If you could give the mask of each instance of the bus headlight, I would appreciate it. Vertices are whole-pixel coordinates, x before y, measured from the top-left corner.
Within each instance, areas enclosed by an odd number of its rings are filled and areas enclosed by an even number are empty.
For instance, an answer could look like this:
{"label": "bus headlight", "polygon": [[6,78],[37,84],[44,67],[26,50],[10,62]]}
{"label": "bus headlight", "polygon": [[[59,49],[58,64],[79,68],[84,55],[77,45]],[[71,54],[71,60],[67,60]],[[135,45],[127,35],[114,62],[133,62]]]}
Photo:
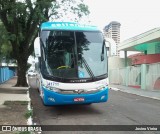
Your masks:
{"label": "bus headlight", "polygon": [[54,92],[60,92],[60,89],[54,87],[46,86],[43,85],[43,87],[47,89],[48,90],[50,90]]}
{"label": "bus headlight", "polygon": [[96,88],[98,90],[104,90],[107,86],[108,85],[103,85]]}
{"label": "bus headlight", "polygon": [[50,90],[56,92],[60,92],[60,89],[53,87],[49,87],[51,88],[47,88]]}

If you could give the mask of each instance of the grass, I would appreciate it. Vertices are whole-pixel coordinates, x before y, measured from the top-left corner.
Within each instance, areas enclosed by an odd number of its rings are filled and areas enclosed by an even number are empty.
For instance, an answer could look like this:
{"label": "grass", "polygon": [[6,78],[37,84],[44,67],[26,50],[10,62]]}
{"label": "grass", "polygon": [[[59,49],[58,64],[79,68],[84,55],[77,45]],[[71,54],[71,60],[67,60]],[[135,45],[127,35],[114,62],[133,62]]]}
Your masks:
{"label": "grass", "polygon": [[[18,111],[22,112],[18,114],[20,115],[17,116],[19,116],[18,120],[19,118],[18,122],[20,119],[20,121],[24,120],[23,121],[25,120],[26,121],[25,117],[26,118],[28,119],[31,115],[32,118],[33,112],[32,110],[28,110],[27,108],[28,104],[28,101],[6,101],[2,104],[8,107],[11,107],[14,113],[15,109],[17,114]],[[27,131],[24,131],[20,132],[16,132],[16,134],[31,134],[31,132]],[[15,120],[15,118],[13,122],[13,119],[11,118],[9,118],[9,122],[12,122],[10,123],[14,122]]]}
{"label": "grass", "polygon": [[25,132],[20,132],[16,134],[30,134],[32,133],[27,131]]}
{"label": "grass", "polygon": [[5,101],[3,105],[28,105],[28,101]]}
{"label": "grass", "polygon": [[[28,101],[5,101],[3,105],[9,106],[18,105],[28,105]],[[24,115],[27,120],[28,118],[33,116],[33,111],[31,110],[27,110],[27,111]]]}
{"label": "grass", "polygon": [[26,115],[24,115],[27,120],[29,117],[33,117],[33,110],[29,110],[24,114]]}

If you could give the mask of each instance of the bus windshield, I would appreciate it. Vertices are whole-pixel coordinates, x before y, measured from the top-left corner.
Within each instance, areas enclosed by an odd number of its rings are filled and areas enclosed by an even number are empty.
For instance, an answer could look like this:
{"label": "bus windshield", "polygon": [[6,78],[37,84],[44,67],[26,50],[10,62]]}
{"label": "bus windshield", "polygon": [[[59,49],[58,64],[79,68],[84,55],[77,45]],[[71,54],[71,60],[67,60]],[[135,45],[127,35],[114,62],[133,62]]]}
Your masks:
{"label": "bus windshield", "polygon": [[105,50],[103,37],[101,32],[96,31],[90,32],[92,31],[67,31],[49,30],[45,30],[41,32],[42,59],[41,61],[42,67],[41,69],[43,74],[55,77],[55,78],[72,79],[81,79],[85,78],[92,79],[97,77],[102,76],[107,74],[107,57],[106,50]]}

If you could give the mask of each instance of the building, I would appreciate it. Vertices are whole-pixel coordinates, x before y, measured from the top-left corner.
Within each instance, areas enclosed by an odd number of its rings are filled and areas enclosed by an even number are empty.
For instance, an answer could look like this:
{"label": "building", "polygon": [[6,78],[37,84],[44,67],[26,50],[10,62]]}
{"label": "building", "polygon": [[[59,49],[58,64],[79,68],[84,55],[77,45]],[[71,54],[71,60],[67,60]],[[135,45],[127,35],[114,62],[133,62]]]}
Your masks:
{"label": "building", "polygon": [[[121,24],[120,23],[116,21],[113,21],[111,22],[107,25],[105,26],[103,30],[105,38],[106,37],[107,38],[111,38],[115,41],[116,45],[117,49],[118,48],[118,45],[120,42],[120,28]],[[116,55],[119,56],[119,52],[118,49],[116,51]]]}
{"label": "building", "polygon": [[[125,66],[127,67],[119,68],[118,68],[110,70],[110,83],[112,84],[116,83],[117,84],[139,88],[149,90],[160,90],[160,27],[158,27],[150,30],[131,38],[124,41],[119,44],[118,50],[120,51],[124,51],[125,53]],[[138,51],[142,54],[138,54],[127,57],[127,52],[129,52],[130,51]],[[131,57],[132,62],[132,66],[127,65],[127,59]]]}
{"label": "building", "polygon": [[132,51],[138,51],[142,53],[140,54],[136,54],[128,57],[132,59],[132,65],[150,64],[160,62],[160,30],[160,26],[159,28],[155,28],[145,32],[141,34],[124,41],[119,44],[118,50],[120,51],[120,50],[125,52],[125,57],[127,57],[127,52]]}

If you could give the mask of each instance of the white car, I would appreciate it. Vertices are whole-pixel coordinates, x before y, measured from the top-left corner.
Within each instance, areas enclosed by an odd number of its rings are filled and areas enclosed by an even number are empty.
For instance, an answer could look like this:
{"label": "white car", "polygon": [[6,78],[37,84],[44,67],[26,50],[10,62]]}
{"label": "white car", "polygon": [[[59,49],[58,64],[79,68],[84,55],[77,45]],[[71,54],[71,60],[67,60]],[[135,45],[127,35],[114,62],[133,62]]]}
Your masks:
{"label": "white car", "polygon": [[29,70],[28,72],[28,76],[36,76],[36,72],[33,70]]}

